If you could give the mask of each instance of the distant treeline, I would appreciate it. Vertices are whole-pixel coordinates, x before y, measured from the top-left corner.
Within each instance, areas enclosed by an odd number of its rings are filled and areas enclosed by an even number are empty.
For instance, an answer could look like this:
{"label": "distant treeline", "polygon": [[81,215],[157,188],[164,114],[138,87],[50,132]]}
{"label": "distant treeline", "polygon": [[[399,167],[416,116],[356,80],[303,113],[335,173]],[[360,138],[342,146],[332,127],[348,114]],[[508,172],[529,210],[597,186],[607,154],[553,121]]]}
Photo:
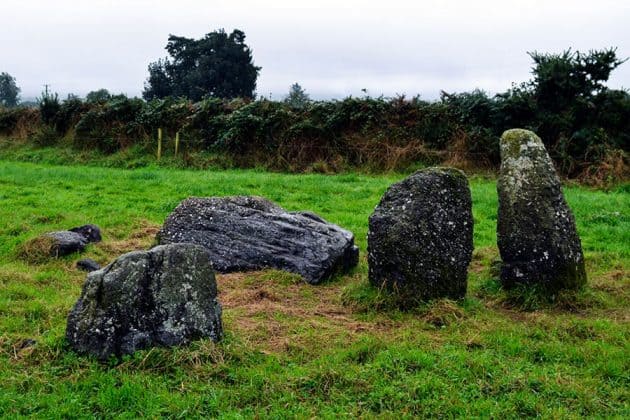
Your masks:
{"label": "distant treeline", "polygon": [[534,79],[492,97],[478,90],[469,93],[443,94],[439,101],[429,102],[416,98],[350,98],[328,101],[282,101],[208,98],[197,102],[173,98],[151,100],[105,95],[87,100],[71,97],[61,102],[56,95],[43,95],[37,109],[22,108],[0,109],[0,134],[13,139],[26,139],[42,146],[69,144],[78,149],[97,149],[104,153],[114,153],[134,145],[151,153],[155,150],[157,129],[162,127],[166,141],[171,141],[179,131],[184,158],[190,153],[209,151],[225,156],[233,166],[260,166],[287,171],[320,170],[333,171],[356,167],[377,170],[403,169],[419,162],[430,164],[442,163],[494,168],[499,162],[498,139],[504,130],[516,127],[531,129],[540,135],[563,175],[601,181],[611,178],[627,178],[630,137],[630,94],[623,90],[611,90],[603,85],[612,71],[624,61],[616,59],[614,49],[583,54],[568,51],[558,55],[531,54],[534,61]]}

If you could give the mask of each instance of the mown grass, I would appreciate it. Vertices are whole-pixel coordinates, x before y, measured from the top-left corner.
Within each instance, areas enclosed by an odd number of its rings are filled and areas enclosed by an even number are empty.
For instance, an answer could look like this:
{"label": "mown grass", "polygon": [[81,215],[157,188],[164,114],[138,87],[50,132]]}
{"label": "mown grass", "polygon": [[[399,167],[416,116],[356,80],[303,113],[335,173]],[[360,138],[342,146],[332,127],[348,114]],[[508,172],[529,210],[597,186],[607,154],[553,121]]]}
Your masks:
{"label": "mown grass", "polygon": [[479,177],[471,178],[475,221],[475,251],[470,270],[468,296],[460,302],[440,300],[406,313],[387,306],[387,299],[368,287],[365,253],[358,268],[350,274],[316,287],[302,283],[297,276],[275,271],[218,276],[220,298],[224,306],[225,339],[216,345],[204,339],[182,348],[145,350],[116,363],[104,364],[71,353],[64,344],[65,317],[80,292],[85,275],[73,268],[78,255],[43,263],[28,263],[21,257],[23,243],[43,232],[92,222],[103,228],[104,242],[90,246],[85,254],[104,264],[127,250],[150,247],[158,225],[181,200],[189,196],[252,194],[265,196],[291,210],[312,210],[354,232],[363,252],[366,246],[367,218],[387,186],[405,175],[287,175],[255,171],[187,171],[153,168],[126,170],[76,166],[66,167],[0,161],[0,416],[76,417],[143,416],[196,417],[200,416],[253,417],[457,416],[462,417],[630,417],[630,373],[630,278],[630,195],[625,185],[607,193],[573,186],[564,191],[575,213],[587,260],[589,286],[583,291],[558,297],[555,302],[519,301],[501,291],[493,273],[492,262],[499,256],[495,245],[496,203],[495,181]]}

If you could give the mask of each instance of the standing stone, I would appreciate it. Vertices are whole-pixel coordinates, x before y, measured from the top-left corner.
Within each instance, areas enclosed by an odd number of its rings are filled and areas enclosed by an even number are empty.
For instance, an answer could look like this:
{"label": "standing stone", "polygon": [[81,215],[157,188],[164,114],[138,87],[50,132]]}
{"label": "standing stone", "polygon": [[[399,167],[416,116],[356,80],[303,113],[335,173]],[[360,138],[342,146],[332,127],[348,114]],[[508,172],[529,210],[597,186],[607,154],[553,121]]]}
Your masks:
{"label": "standing stone", "polygon": [[337,272],[345,272],[358,264],[358,249],[354,244],[354,234],[328,222],[311,212],[288,212],[272,202],[261,197],[249,196],[235,196],[231,197],[189,198],[180,203],[168,217],[158,234],[159,244],[178,243],[193,243],[201,245],[209,250],[214,268],[221,273],[274,268],[300,274],[309,284],[317,284],[329,278]]}
{"label": "standing stone", "polygon": [[79,353],[92,355],[100,359],[127,354],[152,346],[173,346],[186,343],[194,339],[208,337],[216,341],[222,336],[221,307],[217,300],[217,287],[208,251],[200,246],[189,244],[175,244],[156,247],[148,251],[137,251],[123,255],[111,264],[100,270],[89,273],[81,295],[68,317],[66,337],[71,347]]}
{"label": "standing stone", "polygon": [[467,285],[467,268],[471,260],[473,247],[473,224],[471,195],[467,179],[461,171],[449,168],[429,168],[417,172],[402,181],[390,186],[369,219],[368,248],[369,280],[376,287],[384,287],[394,293],[402,306],[410,306],[420,301],[443,297],[457,299],[465,296]]}
{"label": "standing stone", "polygon": [[503,133],[500,143],[501,163],[500,174],[497,185],[499,202],[497,232],[498,245],[502,260],[501,275],[502,283],[507,289],[519,284],[537,285],[549,291],[567,288],[575,289],[586,283],[586,277],[583,254],[573,215],[565,200],[561,190],[561,185],[551,160],[540,138],[533,132],[521,129],[512,129]]}

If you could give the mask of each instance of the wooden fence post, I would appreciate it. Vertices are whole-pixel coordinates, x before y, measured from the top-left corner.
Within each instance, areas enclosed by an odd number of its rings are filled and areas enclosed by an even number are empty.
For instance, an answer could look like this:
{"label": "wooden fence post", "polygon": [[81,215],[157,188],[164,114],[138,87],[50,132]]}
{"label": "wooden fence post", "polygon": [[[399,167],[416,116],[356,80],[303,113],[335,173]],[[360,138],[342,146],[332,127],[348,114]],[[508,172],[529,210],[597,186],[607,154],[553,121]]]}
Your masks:
{"label": "wooden fence post", "polygon": [[158,142],[157,155],[157,159],[159,162],[161,158],[162,144],[162,128],[158,128]]}
{"label": "wooden fence post", "polygon": [[175,143],[175,157],[177,157],[179,147],[180,135],[179,131],[176,132]]}

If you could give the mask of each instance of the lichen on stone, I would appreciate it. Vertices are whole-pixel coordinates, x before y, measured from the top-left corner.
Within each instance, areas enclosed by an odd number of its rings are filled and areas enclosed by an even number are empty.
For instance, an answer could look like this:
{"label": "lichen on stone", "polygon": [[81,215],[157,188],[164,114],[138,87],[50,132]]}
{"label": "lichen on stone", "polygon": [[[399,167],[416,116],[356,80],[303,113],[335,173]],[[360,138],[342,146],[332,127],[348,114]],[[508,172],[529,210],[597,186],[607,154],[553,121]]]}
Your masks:
{"label": "lichen on stone", "polygon": [[203,247],[190,244],[173,244],[154,248],[148,251],[137,251],[126,254],[102,269],[88,274],[81,296],[69,314],[66,336],[71,347],[79,353],[90,354],[100,359],[127,354],[151,346],[171,346],[184,344],[193,339],[207,337],[216,341],[222,336],[221,307],[217,300],[217,291],[215,278],[208,252]]}
{"label": "lichen on stone", "polygon": [[368,249],[369,279],[374,286],[387,289],[402,306],[411,306],[421,301],[441,297],[457,299],[465,296],[467,268],[472,254],[472,203],[468,182],[463,172],[455,169],[438,167],[421,170],[388,188],[369,220]]}
{"label": "lichen on stone", "polygon": [[500,144],[502,162],[497,187],[499,199],[499,207],[497,229],[498,243],[503,261],[502,282],[508,288],[518,284],[541,284],[545,289],[576,288],[585,283],[586,279],[581,245],[572,214],[562,194],[560,181],[542,141],[534,132],[521,129],[515,129],[504,132]]}

